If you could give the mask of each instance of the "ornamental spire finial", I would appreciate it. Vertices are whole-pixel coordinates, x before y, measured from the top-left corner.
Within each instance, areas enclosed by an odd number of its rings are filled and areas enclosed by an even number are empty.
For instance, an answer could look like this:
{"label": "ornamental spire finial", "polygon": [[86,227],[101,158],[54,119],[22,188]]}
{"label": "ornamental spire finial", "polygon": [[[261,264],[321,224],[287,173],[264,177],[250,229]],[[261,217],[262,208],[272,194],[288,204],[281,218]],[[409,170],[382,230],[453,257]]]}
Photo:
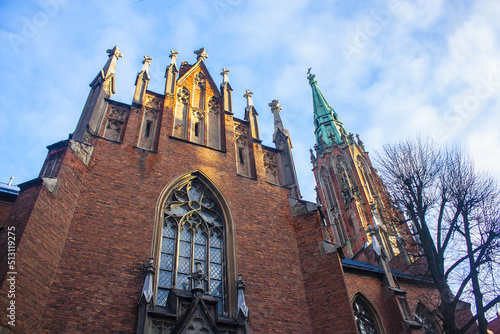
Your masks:
{"label": "ornamental spire finial", "polygon": [[222,72],[219,74],[223,76],[223,83],[229,82],[228,75],[228,73],[231,71],[225,68],[222,68]]}
{"label": "ornamental spire finial", "polygon": [[208,58],[208,54],[205,52],[205,48],[203,47],[198,50],[194,51],[194,52],[197,56],[197,61],[203,61]]}
{"label": "ornamental spire finial", "polygon": [[279,103],[279,100],[273,100],[272,102],[268,104],[271,108],[271,109],[274,114],[274,110],[278,110],[278,112],[280,112],[282,108]]}
{"label": "ornamental spire finial", "polygon": [[171,57],[171,64],[175,64],[177,57],[177,55],[180,53],[174,50],[171,50],[171,52],[169,56],[170,59]]}
{"label": "ornamental spire finial", "polygon": [[118,59],[123,57],[123,55],[118,47],[119,46],[115,46],[115,47],[106,51],[110,57],[113,56],[114,56]]}
{"label": "ornamental spire finial", "polygon": [[252,98],[253,92],[252,92],[248,89],[247,88],[246,92],[243,97],[245,97],[247,100],[247,107],[253,106],[253,103]]}
{"label": "ornamental spire finial", "polygon": [[142,71],[143,70],[147,70],[151,63],[151,62],[153,59],[152,57],[145,55],[144,56],[144,60],[142,61],[143,65]]}

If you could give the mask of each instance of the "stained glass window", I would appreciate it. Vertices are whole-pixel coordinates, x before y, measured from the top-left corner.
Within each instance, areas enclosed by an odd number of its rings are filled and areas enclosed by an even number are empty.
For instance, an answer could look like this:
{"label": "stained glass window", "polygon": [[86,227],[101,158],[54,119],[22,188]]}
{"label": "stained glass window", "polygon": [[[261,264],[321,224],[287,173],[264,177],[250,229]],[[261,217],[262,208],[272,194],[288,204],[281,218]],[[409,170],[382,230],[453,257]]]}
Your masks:
{"label": "stained glass window", "polygon": [[159,269],[157,303],[161,305],[167,305],[169,292],[172,289],[190,290],[191,286],[188,277],[194,270],[195,262],[200,262],[204,274],[208,277],[204,287],[206,294],[210,294],[219,301],[219,314],[223,314],[224,308],[224,276],[225,272],[224,265],[224,230],[223,217],[217,204],[210,191],[198,181],[194,179],[175,190],[169,198],[164,208],[163,213],[164,224],[163,229]]}
{"label": "stained glass window", "polygon": [[377,334],[381,333],[377,325],[374,315],[367,305],[360,297],[356,297],[353,304],[353,308],[355,319],[359,333],[362,334]]}

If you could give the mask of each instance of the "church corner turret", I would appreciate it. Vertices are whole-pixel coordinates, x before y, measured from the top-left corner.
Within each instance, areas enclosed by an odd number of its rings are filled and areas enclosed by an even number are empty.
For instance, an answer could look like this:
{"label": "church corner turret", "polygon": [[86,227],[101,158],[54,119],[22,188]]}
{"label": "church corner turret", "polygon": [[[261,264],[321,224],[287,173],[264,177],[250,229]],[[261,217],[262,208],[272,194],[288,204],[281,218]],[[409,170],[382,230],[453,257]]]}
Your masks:
{"label": "church corner turret", "polygon": [[115,92],[114,84],[114,80],[116,65],[116,61],[123,56],[117,45],[113,48],[107,50],[108,56],[108,60],[102,69],[90,84],[91,89],[80,118],[76,128],[72,136],[73,140],[81,142],[89,142],[89,135],[95,135],[98,131],[103,119],[107,103],[105,99],[109,99]]}

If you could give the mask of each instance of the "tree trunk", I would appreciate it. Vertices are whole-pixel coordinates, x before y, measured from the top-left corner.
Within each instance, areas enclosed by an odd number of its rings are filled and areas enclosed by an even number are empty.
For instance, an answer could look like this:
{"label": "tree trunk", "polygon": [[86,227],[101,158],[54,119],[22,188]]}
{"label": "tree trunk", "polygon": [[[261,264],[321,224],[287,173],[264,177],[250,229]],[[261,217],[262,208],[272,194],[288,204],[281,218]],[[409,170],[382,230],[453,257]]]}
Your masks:
{"label": "tree trunk", "polygon": [[478,317],[478,328],[480,334],[487,334],[487,327],[488,323],[485,317],[485,313],[483,301],[483,295],[480,288],[479,280],[478,267],[475,260],[474,255],[472,242],[470,232],[470,222],[468,218],[468,212],[464,211],[462,215],[464,222],[464,227],[467,250],[468,255],[469,259],[469,264],[471,272],[471,278],[476,307],[476,313]]}
{"label": "tree trunk", "polygon": [[443,329],[446,334],[458,334],[458,329],[456,325],[455,318],[455,314],[456,304],[454,301],[454,297],[451,291],[446,283],[445,283],[441,286],[441,290],[438,286],[438,289],[441,295],[441,304],[439,310],[442,316],[443,324]]}

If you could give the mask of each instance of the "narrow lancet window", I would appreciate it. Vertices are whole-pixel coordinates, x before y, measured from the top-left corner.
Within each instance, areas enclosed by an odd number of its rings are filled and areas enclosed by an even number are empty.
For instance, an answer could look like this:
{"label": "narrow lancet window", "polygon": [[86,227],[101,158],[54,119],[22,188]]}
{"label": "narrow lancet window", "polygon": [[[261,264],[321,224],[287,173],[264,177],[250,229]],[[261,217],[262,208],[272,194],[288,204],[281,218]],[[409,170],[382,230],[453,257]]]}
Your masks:
{"label": "narrow lancet window", "polygon": [[145,132],[144,136],[147,138],[149,137],[151,128],[151,122],[149,121],[147,121],[146,125]]}
{"label": "narrow lancet window", "polygon": [[326,167],[322,167],[320,174],[320,182],[323,195],[325,203],[323,203],[327,211],[327,214],[331,224],[333,225],[333,229],[335,237],[335,242],[340,245],[344,245],[348,241],[347,235],[344,224],[343,224],[338,204],[336,198],[329,172]]}

